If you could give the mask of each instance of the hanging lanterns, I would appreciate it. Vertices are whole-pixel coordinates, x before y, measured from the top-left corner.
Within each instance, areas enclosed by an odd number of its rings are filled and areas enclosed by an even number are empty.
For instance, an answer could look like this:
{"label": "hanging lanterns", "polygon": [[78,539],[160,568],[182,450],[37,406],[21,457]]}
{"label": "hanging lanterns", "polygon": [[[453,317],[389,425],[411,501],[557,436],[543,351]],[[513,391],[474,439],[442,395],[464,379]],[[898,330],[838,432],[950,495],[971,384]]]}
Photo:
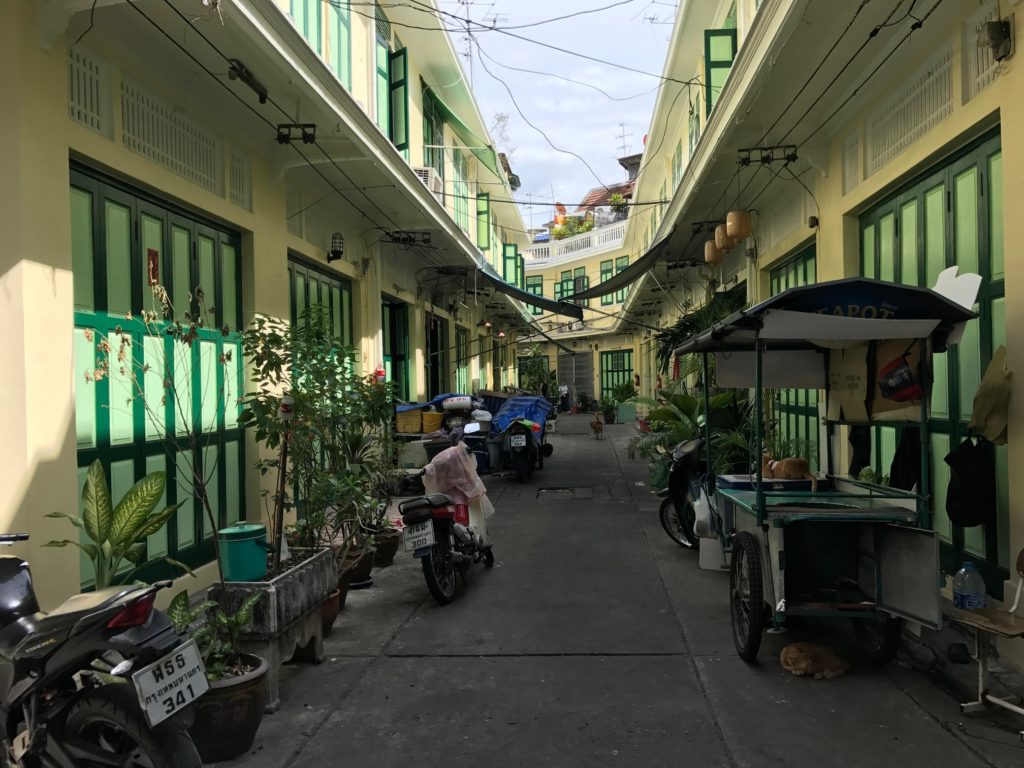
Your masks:
{"label": "hanging lanterns", "polygon": [[728,236],[725,224],[719,224],[715,229],[715,244],[720,251],[727,252],[733,248],[737,243],[738,241]]}
{"label": "hanging lanterns", "polygon": [[714,266],[718,265],[724,260],[724,252],[718,246],[714,240],[708,240],[705,244],[704,259],[707,264]]}
{"label": "hanging lanterns", "polygon": [[726,235],[731,238],[736,242],[741,241],[749,237],[752,231],[752,222],[750,212],[743,210],[728,211],[726,222]]}

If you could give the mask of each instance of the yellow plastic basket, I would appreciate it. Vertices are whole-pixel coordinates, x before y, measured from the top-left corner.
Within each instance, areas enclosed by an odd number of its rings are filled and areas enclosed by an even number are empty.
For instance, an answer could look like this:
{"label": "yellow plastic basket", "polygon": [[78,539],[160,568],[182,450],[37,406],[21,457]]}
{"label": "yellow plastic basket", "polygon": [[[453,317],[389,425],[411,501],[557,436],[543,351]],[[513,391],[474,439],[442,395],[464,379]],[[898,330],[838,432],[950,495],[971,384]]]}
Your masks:
{"label": "yellow plastic basket", "polygon": [[396,428],[399,433],[411,433],[413,434],[422,432],[422,412],[418,410],[413,410],[396,414]]}
{"label": "yellow plastic basket", "polygon": [[441,413],[424,412],[422,415],[422,428],[424,433],[430,433],[438,430],[442,427],[445,414]]}

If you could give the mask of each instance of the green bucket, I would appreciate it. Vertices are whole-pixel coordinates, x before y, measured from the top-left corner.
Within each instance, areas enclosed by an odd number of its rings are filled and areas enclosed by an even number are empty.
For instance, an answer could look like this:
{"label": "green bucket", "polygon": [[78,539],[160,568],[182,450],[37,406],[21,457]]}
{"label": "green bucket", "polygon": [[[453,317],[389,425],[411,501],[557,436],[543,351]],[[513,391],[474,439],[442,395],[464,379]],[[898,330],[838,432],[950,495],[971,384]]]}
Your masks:
{"label": "green bucket", "polygon": [[241,522],[218,531],[218,535],[225,581],[233,582],[245,582],[262,580],[266,575],[268,546],[266,539],[266,525]]}

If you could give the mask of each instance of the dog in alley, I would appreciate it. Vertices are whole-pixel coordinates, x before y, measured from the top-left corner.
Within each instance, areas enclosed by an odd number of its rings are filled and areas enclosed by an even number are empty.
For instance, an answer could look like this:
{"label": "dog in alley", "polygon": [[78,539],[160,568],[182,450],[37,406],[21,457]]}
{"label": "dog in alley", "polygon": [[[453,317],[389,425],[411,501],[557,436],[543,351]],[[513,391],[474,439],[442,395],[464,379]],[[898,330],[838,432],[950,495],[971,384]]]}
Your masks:
{"label": "dog in alley", "polygon": [[775,460],[766,452],[762,457],[762,477],[770,479],[797,480],[811,480],[811,491],[816,491],[817,477],[811,473],[809,463],[806,459],[794,457]]}
{"label": "dog in alley", "polygon": [[595,421],[590,422],[590,426],[594,434],[595,438],[599,440],[602,439],[603,431],[603,423],[600,418],[600,416],[595,416]]}

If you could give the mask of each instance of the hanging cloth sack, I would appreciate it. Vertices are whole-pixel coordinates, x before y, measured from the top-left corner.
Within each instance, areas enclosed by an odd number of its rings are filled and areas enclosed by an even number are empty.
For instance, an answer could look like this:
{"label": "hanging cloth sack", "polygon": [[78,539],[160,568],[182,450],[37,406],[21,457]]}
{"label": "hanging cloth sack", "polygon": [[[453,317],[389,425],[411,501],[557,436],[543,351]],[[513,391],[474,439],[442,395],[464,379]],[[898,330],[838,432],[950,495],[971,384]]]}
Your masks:
{"label": "hanging cloth sack", "polygon": [[1004,445],[1007,441],[1008,406],[1012,388],[1012,372],[1006,368],[1006,350],[1004,346],[1000,346],[993,355],[974,397],[972,415],[969,427],[972,433],[981,434],[994,445]]}
{"label": "hanging cloth sack", "polygon": [[974,443],[969,436],[943,459],[951,469],[946,501],[946,510],[951,522],[959,527],[974,527],[994,521],[996,516],[995,459],[994,445],[983,438]]}

